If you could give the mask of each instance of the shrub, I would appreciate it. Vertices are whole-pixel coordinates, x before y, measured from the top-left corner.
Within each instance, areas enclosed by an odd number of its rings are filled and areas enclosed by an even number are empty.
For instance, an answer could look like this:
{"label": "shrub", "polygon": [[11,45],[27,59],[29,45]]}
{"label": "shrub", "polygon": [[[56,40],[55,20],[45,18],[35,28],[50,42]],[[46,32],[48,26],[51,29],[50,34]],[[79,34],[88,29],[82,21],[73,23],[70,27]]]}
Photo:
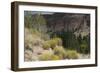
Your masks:
{"label": "shrub", "polygon": [[51,58],[53,54],[54,53],[52,53],[48,51],[48,52],[41,53],[43,54],[39,56],[39,59],[43,61],[50,60],[51,60]]}
{"label": "shrub", "polygon": [[66,56],[66,50],[61,46],[57,46],[54,48],[54,52],[57,56],[58,54],[60,58],[65,58]]}
{"label": "shrub", "polygon": [[53,39],[53,40],[48,41],[48,43],[49,43],[51,48],[53,49],[57,44],[57,41]]}
{"label": "shrub", "polygon": [[53,38],[49,40],[44,42],[43,44],[43,48],[46,49],[50,48],[54,49],[57,45],[61,45],[62,44],[62,40],[59,38]]}
{"label": "shrub", "polygon": [[60,60],[60,57],[56,55],[52,55],[51,60]]}
{"label": "shrub", "polygon": [[82,38],[81,35],[78,39],[80,43],[79,50],[80,53],[86,54],[90,53],[90,36],[88,34],[87,36],[83,36]]}
{"label": "shrub", "polygon": [[81,44],[80,47],[80,52],[84,54],[88,53],[88,50],[87,45],[83,44]]}
{"label": "shrub", "polygon": [[62,44],[62,39],[57,37],[52,39],[55,40],[57,44],[57,45],[61,46]]}
{"label": "shrub", "polygon": [[62,40],[59,38],[53,38],[45,42],[49,44],[52,49],[58,45],[61,45],[62,44]]}
{"label": "shrub", "polygon": [[64,53],[65,51],[63,47],[62,46],[58,46],[54,48],[54,52],[57,53]]}
{"label": "shrub", "polygon": [[50,48],[50,44],[48,42],[44,42],[42,47],[45,49],[49,49]]}
{"label": "shrub", "polygon": [[77,52],[78,51],[72,50],[68,50],[66,53],[66,57],[69,59],[77,59],[79,56]]}

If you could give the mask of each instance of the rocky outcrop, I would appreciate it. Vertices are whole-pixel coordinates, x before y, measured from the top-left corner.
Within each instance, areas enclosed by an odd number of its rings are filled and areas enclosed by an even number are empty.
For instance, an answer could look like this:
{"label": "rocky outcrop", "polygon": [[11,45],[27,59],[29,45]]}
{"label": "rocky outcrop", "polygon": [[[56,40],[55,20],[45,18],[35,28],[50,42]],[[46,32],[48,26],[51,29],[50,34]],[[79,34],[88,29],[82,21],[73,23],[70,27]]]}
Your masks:
{"label": "rocky outcrop", "polygon": [[54,32],[67,31],[65,32],[70,31],[72,32],[77,36],[81,35],[82,37],[88,35],[90,31],[90,15],[86,14],[73,14],[69,13],[71,14],[67,13],[68,14],[62,13],[64,14],[58,13],[56,13],[52,15],[47,15],[43,16],[45,17],[47,21],[47,25],[49,28],[48,27],[49,31]]}

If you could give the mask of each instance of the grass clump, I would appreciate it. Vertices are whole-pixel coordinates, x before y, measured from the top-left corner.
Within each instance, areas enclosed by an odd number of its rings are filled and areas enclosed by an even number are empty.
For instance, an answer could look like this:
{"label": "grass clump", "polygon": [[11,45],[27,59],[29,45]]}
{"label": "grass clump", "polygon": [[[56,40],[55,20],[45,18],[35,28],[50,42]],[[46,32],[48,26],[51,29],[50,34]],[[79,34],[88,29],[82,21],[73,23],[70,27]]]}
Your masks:
{"label": "grass clump", "polygon": [[66,50],[61,46],[56,46],[54,49],[54,53],[60,57],[62,59],[66,57]]}
{"label": "grass clump", "polygon": [[49,40],[48,43],[49,43],[51,48],[53,49],[57,44],[57,41],[53,39],[51,40]]}
{"label": "grass clump", "polygon": [[43,61],[51,60],[51,58],[53,54],[54,53],[52,53],[48,51],[48,52],[41,53],[43,54],[39,56],[39,59]]}
{"label": "grass clump", "polygon": [[43,46],[44,50],[46,48],[47,49],[48,48],[52,48],[52,49],[56,47],[57,45],[61,45],[62,44],[62,40],[59,38],[53,38],[49,40],[44,43]]}
{"label": "grass clump", "polygon": [[57,55],[52,55],[51,60],[60,60],[60,57]]}
{"label": "grass clump", "polygon": [[50,44],[48,42],[44,42],[42,47],[45,49],[49,49],[50,48]]}
{"label": "grass clump", "polygon": [[58,37],[54,37],[56,38],[51,39],[55,41],[57,45],[61,46],[62,44],[62,39]]}
{"label": "grass clump", "polygon": [[77,52],[78,51],[72,50],[68,50],[66,53],[66,57],[69,59],[77,59],[79,56]]}

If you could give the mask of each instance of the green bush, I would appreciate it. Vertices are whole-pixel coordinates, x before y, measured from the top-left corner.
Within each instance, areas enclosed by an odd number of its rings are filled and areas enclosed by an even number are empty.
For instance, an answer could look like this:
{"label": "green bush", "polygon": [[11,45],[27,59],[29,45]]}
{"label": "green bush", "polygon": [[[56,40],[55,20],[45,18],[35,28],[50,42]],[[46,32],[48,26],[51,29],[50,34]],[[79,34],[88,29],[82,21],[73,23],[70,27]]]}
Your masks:
{"label": "green bush", "polygon": [[51,48],[55,48],[57,45],[61,45],[62,44],[62,40],[59,38],[52,38],[52,39],[47,41],[48,45],[49,43]]}
{"label": "green bush", "polygon": [[53,39],[54,40],[51,40],[47,43],[49,43],[51,48],[53,48],[57,45],[57,41]]}
{"label": "green bush", "polygon": [[62,46],[58,46],[54,48],[54,52],[57,53],[64,53],[65,51],[63,47]]}
{"label": "green bush", "polygon": [[50,48],[50,44],[48,42],[44,42],[42,47],[45,49],[49,49]]}
{"label": "green bush", "polygon": [[88,53],[88,50],[87,45],[83,44],[81,44],[80,47],[80,52],[84,54]]}
{"label": "green bush", "polygon": [[91,53],[90,52],[90,36],[89,35],[85,36],[82,38],[81,35],[78,37],[79,45],[80,43],[79,52],[85,54]]}
{"label": "green bush", "polygon": [[51,58],[53,54],[54,53],[48,52],[44,52],[43,54],[39,56],[39,59],[43,61],[50,60],[51,60]]}
{"label": "green bush", "polygon": [[57,37],[56,37],[51,40],[55,40],[57,44],[58,45],[62,45],[62,39]]}
{"label": "green bush", "polygon": [[77,52],[78,51],[72,50],[67,50],[66,55],[67,58],[70,59],[77,59],[79,56]]}
{"label": "green bush", "polygon": [[66,57],[66,53],[65,49],[61,46],[57,46],[53,49],[54,53],[48,51],[43,53],[44,54],[41,54],[39,58],[41,60],[45,60],[43,61],[48,60],[56,60],[65,59]]}
{"label": "green bush", "polygon": [[60,57],[56,55],[52,55],[51,60],[60,60]]}
{"label": "green bush", "polygon": [[56,46],[54,49],[54,53],[60,57],[60,58],[64,59],[66,56],[66,50],[61,46]]}
{"label": "green bush", "polygon": [[57,55],[56,55],[49,53],[45,53],[43,54],[38,58],[43,61],[52,60],[60,60],[60,57]]}

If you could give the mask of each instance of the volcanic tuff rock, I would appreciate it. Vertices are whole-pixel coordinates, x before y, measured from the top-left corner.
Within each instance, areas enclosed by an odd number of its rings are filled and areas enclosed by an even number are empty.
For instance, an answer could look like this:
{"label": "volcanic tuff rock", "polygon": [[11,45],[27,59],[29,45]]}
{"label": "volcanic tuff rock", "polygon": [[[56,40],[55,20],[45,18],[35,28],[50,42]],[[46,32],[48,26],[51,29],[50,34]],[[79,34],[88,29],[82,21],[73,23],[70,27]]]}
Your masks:
{"label": "volcanic tuff rock", "polygon": [[90,31],[90,15],[88,14],[70,14],[72,13],[68,14],[64,14],[56,13],[57,14],[49,15],[44,15],[44,17],[45,17],[47,21],[47,25],[49,28],[48,27],[49,31],[56,32],[63,31],[67,31],[65,32],[70,31],[72,32],[77,36],[81,35],[82,37],[88,35]]}

